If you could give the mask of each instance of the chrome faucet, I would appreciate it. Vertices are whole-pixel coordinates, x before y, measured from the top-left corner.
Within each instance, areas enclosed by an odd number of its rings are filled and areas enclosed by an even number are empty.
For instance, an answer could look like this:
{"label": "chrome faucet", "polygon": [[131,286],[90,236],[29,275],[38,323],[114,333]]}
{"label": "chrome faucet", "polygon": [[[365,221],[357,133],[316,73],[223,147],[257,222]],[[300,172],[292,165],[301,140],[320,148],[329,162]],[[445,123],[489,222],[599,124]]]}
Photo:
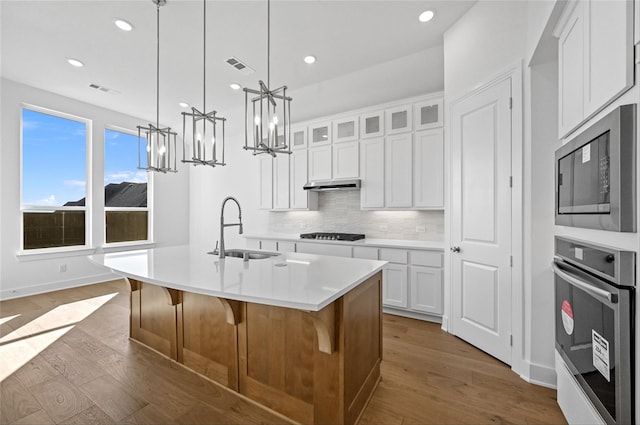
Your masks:
{"label": "chrome faucet", "polygon": [[[243,234],[243,227],[241,215],[241,208],[239,202],[233,197],[229,196],[224,199],[222,203],[221,209],[220,220],[220,237],[219,258],[225,258],[224,227],[239,226],[239,234]],[[235,223],[225,224],[224,219],[224,210],[226,202],[230,200],[234,201],[237,205],[239,214],[238,218],[239,222]]]}

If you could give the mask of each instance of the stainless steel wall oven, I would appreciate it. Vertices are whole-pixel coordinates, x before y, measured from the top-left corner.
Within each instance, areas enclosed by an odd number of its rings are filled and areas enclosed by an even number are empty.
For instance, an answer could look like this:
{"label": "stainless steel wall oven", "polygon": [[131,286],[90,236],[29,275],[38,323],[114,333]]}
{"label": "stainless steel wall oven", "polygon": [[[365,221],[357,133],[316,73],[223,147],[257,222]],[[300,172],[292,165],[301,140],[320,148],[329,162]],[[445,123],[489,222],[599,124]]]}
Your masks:
{"label": "stainless steel wall oven", "polygon": [[635,274],[636,253],[567,238],[556,236],[553,268],[555,273],[555,324],[556,349],[582,389],[605,421],[610,424],[634,424],[634,402]]}
{"label": "stainless steel wall oven", "polygon": [[556,200],[555,223],[559,225],[623,232],[636,232],[636,104],[621,105],[556,151],[555,156]]}

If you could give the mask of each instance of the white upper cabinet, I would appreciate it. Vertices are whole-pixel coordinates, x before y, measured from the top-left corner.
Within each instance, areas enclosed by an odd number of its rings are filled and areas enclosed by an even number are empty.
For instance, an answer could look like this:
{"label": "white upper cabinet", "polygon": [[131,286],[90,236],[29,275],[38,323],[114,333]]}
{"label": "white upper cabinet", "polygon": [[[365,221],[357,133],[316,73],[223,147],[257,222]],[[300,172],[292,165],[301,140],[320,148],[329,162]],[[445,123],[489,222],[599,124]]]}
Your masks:
{"label": "white upper cabinet", "polygon": [[389,135],[409,132],[413,130],[412,119],[412,105],[406,105],[404,106],[398,107],[385,110],[385,114],[386,120],[385,124],[386,130],[386,134]]}
{"label": "white upper cabinet", "polygon": [[307,164],[308,154],[307,150],[302,149],[300,150],[294,150],[290,156],[289,160],[290,168],[290,209],[317,209],[317,192],[310,192],[303,189],[304,185],[308,182],[308,162]]}
{"label": "white upper cabinet", "polygon": [[359,177],[359,145],[358,140],[354,142],[342,143],[334,144],[332,148],[332,178],[336,179],[357,178]]}
{"label": "white upper cabinet", "polygon": [[332,150],[330,145],[313,147],[308,150],[309,158],[308,156],[309,177],[309,181],[328,180],[332,178]]}
{"label": "white upper cabinet", "polygon": [[327,121],[323,122],[320,122],[309,125],[308,133],[309,141],[308,145],[311,148],[318,146],[326,145],[330,144],[332,140],[331,135],[332,126],[331,121]]}
{"label": "white upper cabinet", "polygon": [[383,110],[378,112],[368,113],[360,115],[360,135],[361,139],[376,137],[380,137],[384,135],[384,114]]}
{"label": "white upper cabinet", "polygon": [[359,118],[356,116],[345,118],[337,119],[333,121],[333,143],[346,142],[350,142],[357,141],[359,137]]}
{"label": "white upper cabinet", "polygon": [[290,205],[290,201],[289,197],[290,193],[289,168],[289,155],[281,154],[273,158],[274,169],[273,172],[273,182],[274,180],[273,189],[274,191],[273,196],[274,202],[273,209],[289,209]]}
{"label": "white upper cabinet", "polygon": [[559,137],[564,137],[617,98],[633,85],[633,0],[620,1],[578,0],[567,3],[554,32],[558,40],[559,80]]}
{"label": "white upper cabinet", "polygon": [[412,208],[413,177],[412,168],[412,134],[408,133],[387,137],[385,141],[385,203],[387,207],[396,208]]}
{"label": "white upper cabinet", "polygon": [[379,209],[384,208],[384,138],[366,139],[360,143],[360,150],[361,208],[366,209]]}
{"label": "white upper cabinet", "polygon": [[269,155],[262,155],[258,157],[258,168],[260,185],[259,189],[259,209],[273,209],[273,158]]}
{"label": "white upper cabinet", "polygon": [[307,126],[299,126],[297,127],[292,127],[291,132],[291,138],[289,148],[292,150],[303,149],[307,148]]}
{"label": "white upper cabinet", "polygon": [[418,131],[441,127],[443,126],[443,117],[442,113],[443,109],[443,99],[441,98],[428,101],[419,102],[415,104],[413,113],[415,130]]}
{"label": "white upper cabinet", "polygon": [[413,184],[414,191],[413,198],[415,208],[425,208],[442,209],[444,205],[444,141],[442,128],[437,129],[415,132],[414,139],[413,166],[414,181]]}

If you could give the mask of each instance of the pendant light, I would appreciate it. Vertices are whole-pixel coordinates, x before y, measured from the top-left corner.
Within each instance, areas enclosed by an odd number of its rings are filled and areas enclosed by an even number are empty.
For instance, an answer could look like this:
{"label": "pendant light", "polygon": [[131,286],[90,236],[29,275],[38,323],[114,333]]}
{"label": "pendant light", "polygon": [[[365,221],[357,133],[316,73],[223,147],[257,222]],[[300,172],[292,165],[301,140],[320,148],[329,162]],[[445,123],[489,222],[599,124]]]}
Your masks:
{"label": "pendant light", "polygon": [[[270,0],[267,0],[267,84],[260,80],[258,90],[244,88],[245,96],[245,142],[244,149],[253,151],[254,155],[265,153],[275,156],[279,153],[291,154],[288,148],[290,136],[290,103],[292,99],[286,95],[286,85],[274,90],[270,90]],[[248,142],[251,137],[252,143]]]}
{"label": "pendant light", "polygon": [[[170,127],[161,128],[159,122],[159,103],[160,36],[160,7],[166,4],[166,0],[152,0],[156,6],[157,12],[157,40],[156,86],[156,125],[150,124],[146,127],[141,126],[137,126],[138,132],[138,169],[154,172],[159,172],[163,173],[172,172],[177,172],[176,153],[176,139],[177,133],[173,132]],[[144,143],[146,151],[146,166],[143,166],[141,151]]]}
{"label": "pendant light", "polygon": [[[226,119],[218,116],[216,111],[209,112],[201,112],[193,106],[190,112],[182,112],[183,120],[183,131],[182,135],[183,143],[183,163],[191,163],[195,166],[197,165],[222,166],[226,165],[224,161],[224,127]],[[203,0],[203,102],[202,109],[206,111],[206,0]],[[187,147],[186,128],[186,123],[187,117],[191,117],[192,126],[191,143],[190,141],[192,155],[190,160],[186,158]],[[216,126],[218,122],[222,124],[221,131],[221,137],[217,137]],[[220,158],[218,155],[218,149],[221,153]]]}

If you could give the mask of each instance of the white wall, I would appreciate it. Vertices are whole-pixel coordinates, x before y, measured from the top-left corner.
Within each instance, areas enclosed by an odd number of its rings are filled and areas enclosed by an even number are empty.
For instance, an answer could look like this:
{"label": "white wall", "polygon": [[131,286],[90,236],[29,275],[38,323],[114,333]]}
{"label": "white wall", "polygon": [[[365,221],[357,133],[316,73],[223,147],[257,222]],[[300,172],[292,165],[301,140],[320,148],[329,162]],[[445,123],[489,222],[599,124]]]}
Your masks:
{"label": "white wall", "polygon": [[[317,84],[292,91],[291,113],[294,121],[302,121],[405,98],[442,90],[444,82],[443,71],[443,47],[436,47]],[[270,212],[258,209],[258,185],[257,157],[242,149],[244,142],[244,108],[219,112],[227,119],[226,158],[227,166],[213,168],[200,166],[191,168],[190,179],[190,242],[213,247],[219,238],[219,220],[221,203],[226,196],[235,196],[241,204],[245,234],[263,234],[275,227],[282,218],[283,226],[287,216],[280,212]],[[225,243],[227,247],[244,245],[244,238],[237,233],[237,228],[233,227],[225,230]],[[237,218],[235,205],[228,203],[224,215],[228,220]],[[433,226],[442,229],[442,219],[438,216]]]}
{"label": "white wall", "polygon": [[[113,278],[107,271],[90,263],[85,255],[75,256],[64,255],[53,258],[40,259],[15,257],[20,248],[20,174],[21,106],[25,103],[75,115],[92,120],[92,155],[95,177],[92,183],[94,213],[91,217],[92,233],[95,237],[92,243],[99,251],[104,239],[102,214],[99,208],[104,202],[102,197],[104,182],[102,177],[104,154],[104,127],[108,125],[134,130],[137,125],[146,124],[146,121],[80,102],[45,91],[2,79],[1,106],[2,110],[0,140],[0,191],[2,195],[0,231],[1,237],[0,265],[0,298],[4,299],[85,284]],[[154,223],[153,232],[158,246],[187,243],[189,239],[188,210],[189,204],[188,187],[188,173],[184,166],[178,174],[154,175],[154,191],[151,195],[154,211]],[[67,264],[67,272],[59,272],[59,264]]]}

